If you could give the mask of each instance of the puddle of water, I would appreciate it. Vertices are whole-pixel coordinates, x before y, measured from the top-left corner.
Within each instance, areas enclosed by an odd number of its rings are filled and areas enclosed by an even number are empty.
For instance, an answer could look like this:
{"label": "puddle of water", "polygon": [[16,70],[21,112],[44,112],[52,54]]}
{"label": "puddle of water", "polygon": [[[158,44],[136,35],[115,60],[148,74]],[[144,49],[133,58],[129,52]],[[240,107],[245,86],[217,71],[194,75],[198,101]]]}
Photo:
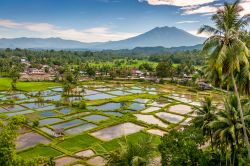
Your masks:
{"label": "puddle of water", "polygon": [[189,103],[192,104],[194,106],[202,106],[202,103],[198,101],[193,102]]}
{"label": "puddle of water", "polygon": [[57,114],[55,112],[51,111],[47,111],[39,113],[40,116],[44,117],[48,117],[55,116]]}
{"label": "puddle of water", "polygon": [[146,99],[138,98],[133,101],[137,102],[142,103],[146,103],[151,99]]}
{"label": "puddle of water", "polygon": [[18,150],[30,147],[35,145],[39,143],[47,144],[51,141],[49,140],[43,136],[33,132],[29,132],[31,133],[26,133],[19,136],[18,137],[16,141],[16,149]]}
{"label": "puddle of water", "polygon": [[7,98],[11,98],[22,99],[26,99],[28,97],[23,94],[15,94],[10,96]]}
{"label": "puddle of water", "polygon": [[102,91],[105,92],[106,91],[110,91],[112,89],[110,88],[99,88],[94,90],[98,91]]}
{"label": "puddle of water", "polygon": [[80,112],[82,113],[77,113],[72,115],[66,116],[63,117],[70,119],[71,118],[79,117],[89,114],[89,112]]}
{"label": "puddle of water", "polygon": [[92,95],[100,93],[100,92],[92,90],[90,90],[86,89],[84,92],[85,95]]}
{"label": "puddle of water", "polygon": [[172,106],[169,108],[170,113],[171,112],[182,114],[187,114],[193,111],[192,108],[192,107],[186,105],[180,104]]}
{"label": "puddle of water", "polygon": [[119,91],[115,91],[107,92],[113,95],[122,96],[128,95],[132,94],[127,92],[121,91],[117,90]]}
{"label": "puddle of water", "polygon": [[67,114],[71,112],[72,110],[69,108],[63,108],[59,110],[60,113]]}
{"label": "puddle of water", "polygon": [[34,112],[31,110],[24,110],[26,111],[16,112],[5,114],[10,117],[17,115],[23,115],[28,114]]}
{"label": "puddle of water", "polygon": [[4,108],[10,111],[18,111],[25,110],[25,108],[19,105],[11,105],[7,106],[4,106]]}
{"label": "puddle of water", "polygon": [[105,114],[119,117],[123,116],[123,114],[118,112],[105,112]]}
{"label": "puddle of water", "polygon": [[113,139],[123,137],[121,136],[132,134],[140,131],[144,129],[144,127],[131,123],[122,123],[124,124],[119,124],[114,126],[108,127],[98,131],[92,133],[90,134],[100,139],[108,141]]}
{"label": "puddle of water", "polygon": [[39,111],[51,110],[57,108],[55,105],[51,105],[41,108],[36,109]]}
{"label": "puddle of water", "polygon": [[84,123],[84,121],[79,119],[74,119],[76,120],[73,120],[65,122],[51,126],[55,129],[62,129],[77,125],[83,123]]}
{"label": "puddle of water", "polygon": [[115,97],[116,96],[114,96],[107,94],[101,93],[96,94],[83,97],[88,100],[94,100],[107,99]]}
{"label": "puddle of water", "polygon": [[160,120],[152,115],[144,115],[140,114],[136,114],[134,115],[138,118],[137,119],[146,123],[149,124],[160,125],[158,126],[165,127],[165,129],[168,125],[164,123]]}
{"label": "puddle of water", "polygon": [[164,107],[168,105],[168,103],[165,103],[156,101],[150,104],[151,105],[155,107]]}
{"label": "puddle of water", "polygon": [[145,109],[145,105],[144,104],[136,103],[132,103],[129,107],[128,109],[132,110],[136,110],[136,111]]}
{"label": "puddle of water", "polygon": [[82,97],[78,96],[79,97],[74,96],[76,97],[69,97],[65,98],[65,101],[76,102],[77,101],[81,101],[82,99]]}
{"label": "puddle of water", "polygon": [[51,89],[52,91],[59,92],[63,92],[63,88],[55,88]]}
{"label": "puddle of water", "polygon": [[163,135],[166,134],[166,132],[158,129],[151,129],[146,131],[148,132],[148,133],[161,136],[165,136]]}
{"label": "puddle of water", "polygon": [[154,88],[150,87],[152,88],[148,87],[146,88],[145,89],[145,90],[150,91],[156,91],[156,88]]}
{"label": "puddle of water", "polygon": [[97,125],[90,123],[86,123],[88,124],[85,124],[72,128],[65,131],[66,134],[75,134],[85,131],[92,129],[96,127],[97,127]]}
{"label": "puddle of water", "polygon": [[49,119],[44,119],[39,121],[39,124],[42,125],[46,125],[56,123],[62,121],[62,119],[58,118],[47,118]]}
{"label": "puddle of water", "polygon": [[146,109],[143,111],[141,112],[146,113],[150,113],[161,109],[162,108],[156,107],[152,106],[154,107],[150,107]]}
{"label": "puddle of water", "polygon": [[54,101],[58,101],[61,100],[62,96],[61,98],[61,95],[57,95],[53,96],[50,96],[44,97],[44,100]]}
{"label": "puddle of water", "polygon": [[128,92],[136,94],[134,93],[143,93],[145,92],[139,89],[133,89],[131,90],[127,90]]}
{"label": "puddle of water", "polygon": [[115,110],[120,108],[125,104],[119,103],[107,103],[102,105],[96,106],[88,106],[87,109],[100,110],[104,111]]}
{"label": "puddle of water", "polygon": [[85,120],[87,120],[97,122],[102,121],[108,119],[108,117],[100,115],[90,115],[82,118]]}
{"label": "puddle of water", "polygon": [[47,103],[24,103],[26,104],[21,104],[24,106],[29,108],[34,109],[47,106],[50,104]]}
{"label": "puddle of water", "polygon": [[184,117],[179,115],[172,114],[163,112],[158,112],[160,113],[156,113],[156,116],[160,118],[161,119],[165,120],[172,123],[178,123],[184,119]]}

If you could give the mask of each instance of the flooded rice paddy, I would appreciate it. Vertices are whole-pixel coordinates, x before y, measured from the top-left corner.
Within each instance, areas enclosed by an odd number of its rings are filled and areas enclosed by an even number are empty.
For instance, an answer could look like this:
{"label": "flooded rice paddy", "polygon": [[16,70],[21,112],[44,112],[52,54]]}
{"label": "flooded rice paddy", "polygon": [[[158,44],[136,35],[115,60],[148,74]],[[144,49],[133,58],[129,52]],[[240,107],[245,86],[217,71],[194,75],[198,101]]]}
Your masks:
{"label": "flooded rice paddy", "polygon": [[[24,115],[28,122],[27,127],[33,128],[34,121],[38,121],[39,123],[35,130],[30,130],[29,132],[21,134],[16,141],[17,149],[20,150],[41,144],[47,144],[54,141],[58,141],[62,134],[67,138],[76,135],[86,134],[97,139],[105,142],[128,135],[135,134],[139,132],[146,132],[153,135],[161,136],[168,132],[172,127],[188,125],[194,116],[196,116],[195,108],[201,106],[201,101],[205,94],[199,93],[194,93],[182,88],[171,85],[159,86],[138,84],[138,85],[128,84],[116,85],[108,84],[80,86],[80,91],[67,97],[63,96],[63,88],[57,87],[38,92],[14,92],[10,94],[7,92],[0,92],[0,114],[7,120],[16,115]],[[78,108],[76,103],[83,100],[86,102],[86,108]],[[79,151],[79,155],[85,155],[84,148]],[[95,162],[100,158],[89,160],[89,163]],[[8,102],[10,99],[15,101],[11,104]],[[215,97],[219,101],[220,97],[216,94]],[[59,129],[62,133],[57,133]]]}

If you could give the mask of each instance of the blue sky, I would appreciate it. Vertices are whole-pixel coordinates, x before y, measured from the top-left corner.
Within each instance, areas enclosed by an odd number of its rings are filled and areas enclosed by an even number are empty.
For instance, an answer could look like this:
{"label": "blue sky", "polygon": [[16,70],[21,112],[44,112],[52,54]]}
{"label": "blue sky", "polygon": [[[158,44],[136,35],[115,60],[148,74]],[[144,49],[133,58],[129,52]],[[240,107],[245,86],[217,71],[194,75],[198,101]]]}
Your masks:
{"label": "blue sky", "polygon": [[[43,38],[52,37],[57,37],[88,42],[118,40],[123,39],[143,33],[155,27],[168,26],[175,26],[194,34],[202,24],[211,24],[210,20],[211,14],[225,1],[221,0],[0,0],[0,38],[31,37],[39,37]],[[244,11],[250,13],[250,0],[243,0],[242,3],[246,10]]]}

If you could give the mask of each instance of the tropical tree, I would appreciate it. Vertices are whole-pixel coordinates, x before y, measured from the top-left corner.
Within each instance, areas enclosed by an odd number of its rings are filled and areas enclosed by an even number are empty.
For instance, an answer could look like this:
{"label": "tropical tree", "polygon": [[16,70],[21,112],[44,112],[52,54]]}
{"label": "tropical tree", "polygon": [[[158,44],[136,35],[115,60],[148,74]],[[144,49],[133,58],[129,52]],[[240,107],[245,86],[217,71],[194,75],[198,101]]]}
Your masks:
{"label": "tropical tree", "polygon": [[156,68],[156,74],[157,76],[162,78],[166,77],[170,77],[172,78],[174,74],[174,69],[172,61],[168,60],[169,61],[164,61],[159,63]]}
{"label": "tropical tree", "polygon": [[[230,78],[230,82],[233,86],[234,91],[237,98],[241,120],[243,127],[245,144],[246,144],[248,151],[248,157],[250,160],[250,147],[246,129],[243,115],[243,111],[240,99],[240,95],[238,89],[238,83],[235,79],[236,73],[239,72],[242,67],[249,67],[249,50],[245,43],[241,40],[240,35],[241,32],[244,27],[249,24],[250,20],[250,16],[248,15],[241,16],[240,13],[244,10],[239,4],[239,0],[234,3],[230,4],[226,2],[223,8],[218,9],[215,15],[212,16],[212,21],[215,23],[216,27],[212,27],[207,25],[202,26],[199,30],[199,33],[208,33],[212,36],[205,41],[203,48],[204,53],[208,54],[207,63],[207,71],[212,71],[218,73],[218,77],[228,79]],[[246,73],[249,73],[249,69]]]}
{"label": "tropical tree", "polygon": [[20,72],[16,69],[18,68],[12,68],[11,67],[10,72],[9,74],[11,79],[12,79],[11,86],[13,90],[16,90],[16,84],[18,80],[20,77]]}
{"label": "tropical tree", "polygon": [[[238,157],[237,159],[238,154],[237,152],[239,148],[240,143],[239,142],[240,137],[243,135],[243,126],[241,122],[238,109],[239,109],[236,95],[232,95],[226,99],[224,104],[225,106],[225,110],[218,110],[218,111],[214,120],[208,124],[210,127],[214,129],[214,137],[219,139],[220,144],[225,144],[225,149],[227,150],[228,146],[229,147],[231,151],[231,155],[230,160],[231,165],[237,165]],[[243,119],[248,120],[250,119],[247,119],[247,115],[245,115]],[[249,129],[247,129],[247,133],[249,136]]]}
{"label": "tropical tree", "polygon": [[194,122],[195,126],[200,127],[202,128],[203,132],[204,135],[208,135],[210,138],[210,140],[212,148],[213,150],[213,131],[209,124],[210,123],[214,120],[215,116],[216,107],[213,103],[212,101],[212,97],[210,96],[206,96],[203,101],[202,104],[201,108],[197,108],[197,112],[198,116],[194,119]]}
{"label": "tropical tree", "polygon": [[154,147],[152,144],[152,138],[151,136],[147,136],[140,139],[138,142],[134,143],[128,142],[126,139],[125,143],[123,142],[120,143],[120,148],[117,150],[113,152],[111,152],[106,155],[107,163],[106,165],[109,166],[145,166],[149,164],[151,160],[154,149]]}
{"label": "tropical tree", "polygon": [[202,131],[200,128],[196,128],[192,126],[187,126],[183,131],[174,129],[169,132],[169,133],[164,135],[161,139],[161,143],[158,148],[161,155],[162,161],[161,159],[162,166],[170,165],[171,166],[195,165],[210,165],[204,163],[206,159],[205,160],[205,156],[200,148],[200,145],[202,145],[204,140]]}

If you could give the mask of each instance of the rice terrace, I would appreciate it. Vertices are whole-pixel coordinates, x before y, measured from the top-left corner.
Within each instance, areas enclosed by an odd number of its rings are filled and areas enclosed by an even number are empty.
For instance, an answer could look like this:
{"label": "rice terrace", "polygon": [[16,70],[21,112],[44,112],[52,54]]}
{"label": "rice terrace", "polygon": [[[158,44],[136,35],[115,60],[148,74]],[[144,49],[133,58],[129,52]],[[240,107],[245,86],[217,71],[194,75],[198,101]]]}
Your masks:
{"label": "rice terrace", "polygon": [[212,166],[250,166],[250,7],[250,0],[52,0],[27,0],[23,1],[13,0],[0,0],[0,166]]}

